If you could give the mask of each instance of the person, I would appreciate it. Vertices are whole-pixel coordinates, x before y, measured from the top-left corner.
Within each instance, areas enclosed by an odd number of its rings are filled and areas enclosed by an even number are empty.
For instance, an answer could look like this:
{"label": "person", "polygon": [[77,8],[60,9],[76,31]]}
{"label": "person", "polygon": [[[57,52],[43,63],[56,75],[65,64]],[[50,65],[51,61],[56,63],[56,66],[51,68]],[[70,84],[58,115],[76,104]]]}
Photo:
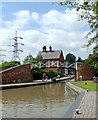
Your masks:
{"label": "person", "polygon": [[47,82],[48,79],[48,76],[45,77]]}
{"label": "person", "polygon": [[43,74],[43,80],[45,80],[45,78],[46,74],[44,72]]}

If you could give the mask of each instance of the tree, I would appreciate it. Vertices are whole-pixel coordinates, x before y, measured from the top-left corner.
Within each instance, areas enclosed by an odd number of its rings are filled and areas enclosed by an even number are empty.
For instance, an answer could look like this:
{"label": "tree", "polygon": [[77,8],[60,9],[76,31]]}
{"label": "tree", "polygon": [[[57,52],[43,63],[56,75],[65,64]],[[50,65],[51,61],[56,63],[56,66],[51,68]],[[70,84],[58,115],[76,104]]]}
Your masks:
{"label": "tree", "polygon": [[[92,43],[97,42],[98,38],[97,39],[98,35],[98,30],[97,32],[98,25],[98,21],[97,23],[98,17],[98,0],[83,0],[83,2],[82,2],[75,0],[65,0],[64,2],[60,2],[60,5],[66,5],[70,10],[73,9],[77,9],[75,10],[79,12],[78,13],[79,19],[77,20],[87,20],[89,25],[91,29],[91,31],[89,31],[85,37],[86,38],[88,38],[89,35],[92,35],[92,37],[91,37],[86,45],[83,46],[85,47],[89,47]],[[97,31],[96,35],[92,34],[96,32]]]}
{"label": "tree", "polygon": [[71,64],[76,62],[76,56],[70,53],[66,55],[66,61],[67,61]]}
{"label": "tree", "polygon": [[84,61],[80,58],[82,57],[78,57],[77,62],[80,62],[84,63]]}
{"label": "tree", "polygon": [[44,62],[42,57],[43,56],[39,55],[35,58],[33,58],[33,57],[30,53],[24,60],[23,62],[24,64],[29,63],[35,63],[31,65],[33,66],[31,67],[35,67],[35,68],[39,66],[40,68],[40,63],[39,62],[43,61]]}
{"label": "tree", "polygon": [[84,62],[87,64],[93,65],[94,67],[95,72],[95,76],[98,76],[98,53],[95,52],[95,47],[93,50],[93,54],[90,54],[86,60],[85,58]]}
{"label": "tree", "polygon": [[30,53],[28,56],[27,55],[23,62],[24,64],[29,63],[36,62],[36,59],[34,58],[33,57]]}
{"label": "tree", "polygon": [[42,61],[43,61],[43,59],[41,55],[37,55],[36,60],[37,62]]}
{"label": "tree", "polygon": [[8,61],[10,62],[6,61],[1,64],[0,65],[0,69],[4,68],[11,67],[15,66],[20,65],[20,62],[16,61]]}

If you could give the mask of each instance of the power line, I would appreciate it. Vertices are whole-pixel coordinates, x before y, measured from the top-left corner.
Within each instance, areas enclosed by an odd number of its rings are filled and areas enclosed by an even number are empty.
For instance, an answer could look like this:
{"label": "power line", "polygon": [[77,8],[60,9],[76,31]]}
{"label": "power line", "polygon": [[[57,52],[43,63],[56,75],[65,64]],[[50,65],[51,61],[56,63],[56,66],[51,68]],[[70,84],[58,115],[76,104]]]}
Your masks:
{"label": "power line", "polygon": [[0,49],[0,61],[1,63],[5,61],[2,59],[2,57],[7,55],[3,54],[2,55],[2,51],[7,51],[4,49]]}
{"label": "power line", "polygon": [[13,49],[12,53],[13,51],[13,56],[12,60],[17,61],[15,60],[20,60],[19,55],[19,51],[22,52],[24,51],[18,48],[19,43],[20,44],[20,45],[24,45],[25,44],[21,43],[18,42],[18,38],[20,39],[24,39],[22,37],[18,37],[17,34],[17,32],[16,30],[15,37],[12,39],[14,40],[14,44],[10,46],[14,47],[13,48]]}

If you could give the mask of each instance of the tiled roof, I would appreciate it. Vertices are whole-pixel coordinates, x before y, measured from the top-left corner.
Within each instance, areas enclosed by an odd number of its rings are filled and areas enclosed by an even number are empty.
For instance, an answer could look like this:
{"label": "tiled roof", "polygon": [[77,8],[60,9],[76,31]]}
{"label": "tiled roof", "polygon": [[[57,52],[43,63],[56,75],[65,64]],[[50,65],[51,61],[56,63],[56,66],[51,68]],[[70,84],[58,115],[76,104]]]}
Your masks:
{"label": "tiled roof", "polygon": [[42,59],[59,59],[61,52],[61,50],[57,50],[50,52],[51,51],[42,52],[44,51],[39,51],[38,55],[40,55],[44,58]]}

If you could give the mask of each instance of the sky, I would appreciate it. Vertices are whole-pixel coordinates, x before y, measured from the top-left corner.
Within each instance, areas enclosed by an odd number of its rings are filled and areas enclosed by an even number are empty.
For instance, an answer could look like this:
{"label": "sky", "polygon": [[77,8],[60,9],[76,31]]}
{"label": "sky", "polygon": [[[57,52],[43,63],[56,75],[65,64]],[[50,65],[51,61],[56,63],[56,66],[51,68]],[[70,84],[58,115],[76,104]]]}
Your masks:
{"label": "sky", "polygon": [[89,54],[92,54],[93,46],[93,44],[88,50],[81,47],[87,43],[88,39],[84,39],[84,37],[89,30],[89,25],[88,27],[87,21],[78,21],[78,16],[75,10],[74,9],[70,11],[67,7],[58,5],[58,3],[46,2],[2,2],[0,5],[0,13],[2,13],[0,17],[0,49],[3,49],[7,51],[2,51],[1,55],[2,54],[6,55],[7,56],[2,56],[3,61],[8,61],[12,60],[13,54],[13,48],[11,45],[15,44],[14,43],[15,32],[17,31],[17,36],[24,38],[22,39],[18,39],[18,42],[24,44],[24,46],[18,45],[19,49],[23,50],[25,52],[21,53],[20,51],[19,55],[21,62],[23,61],[25,57],[29,54],[32,54],[34,58],[35,56],[36,58],[37,53],[43,49],[41,48],[45,45],[47,46],[47,50],[49,50],[49,46],[51,45],[53,50],[62,50],[65,58],[66,54],[70,53],[74,54],[77,58],[80,57],[83,59],[87,58]]}

